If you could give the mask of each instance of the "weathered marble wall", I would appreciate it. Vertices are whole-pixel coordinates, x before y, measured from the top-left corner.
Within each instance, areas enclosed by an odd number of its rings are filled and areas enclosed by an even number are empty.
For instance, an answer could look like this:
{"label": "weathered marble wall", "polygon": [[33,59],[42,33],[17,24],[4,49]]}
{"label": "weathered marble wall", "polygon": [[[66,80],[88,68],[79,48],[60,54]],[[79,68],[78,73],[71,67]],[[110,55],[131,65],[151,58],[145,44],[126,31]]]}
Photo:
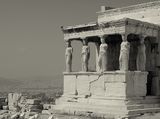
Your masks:
{"label": "weathered marble wall", "polygon": [[124,18],[130,18],[138,20],[156,24],[160,24],[160,1],[156,1],[158,2],[150,3],[146,3],[142,5],[136,5],[123,8],[114,9],[112,10],[108,10],[105,12],[100,12],[98,16],[98,21],[99,23],[104,22],[113,21],[111,20],[116,20]]}
{"label": "weathered marble wall", "polygon": [[96,96],[111,97],[115,97],[120,96],[125,97],[142,96],[146,96],[146,92],[147,74],[149,73],[143,72],[127,72],[115,71],[111,71],[109,72],[105,72],[104,74],[89,72],[91,73],[76,73],[64,74],[64,95],[75,95],[84,96],[89,95]]}

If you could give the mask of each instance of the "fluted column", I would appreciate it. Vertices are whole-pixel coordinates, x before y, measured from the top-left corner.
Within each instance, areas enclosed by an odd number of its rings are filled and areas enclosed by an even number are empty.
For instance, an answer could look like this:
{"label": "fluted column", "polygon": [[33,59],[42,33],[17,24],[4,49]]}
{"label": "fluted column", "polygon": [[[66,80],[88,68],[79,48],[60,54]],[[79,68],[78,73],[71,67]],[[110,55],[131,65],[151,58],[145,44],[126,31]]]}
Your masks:
{"label": "fluted column", "polygon": [[66,65],[66,72],[71,72],[72,70],[72,57],[73,49],[71,45],[71,41],[66,41],[66,49],[65,53]]}
{"label": "fluted column", "polygon": [[130,44],[127,40],[127,34],[123,34],[121,35],[122,37],[122,41],[120,51],[119,62],[119,66],[120,70],[125,71],[127,71],[129,68],[129,58],[130,48]]}
{"label": "fluted column", "polygon": [[90,55],[90,47],[89,49],[87,38],[82,38],[83,43],[81,56],[82,62],[82,71],[87,72],[88,71],[88,67]]}
{"label": "fluted column", "polygon": [[107,64],[108,66],[107,62],[108,64],[107,57],[107,52],[108,46],[106,42],[105,41],[105,37],[104,36],[100,36],[101,43],[99,51],[99,55],[98,62],[99,71],[103,71],[101,72],[107,71],[108,67]]}
{"label": "fluted column", "polygon": [[144,43],[145,36],[139,35],[139,40],[140,38],[138,49],[137,58],[136,62],[137,70],[140,71],[145,71],[146,63],[146,47]]}

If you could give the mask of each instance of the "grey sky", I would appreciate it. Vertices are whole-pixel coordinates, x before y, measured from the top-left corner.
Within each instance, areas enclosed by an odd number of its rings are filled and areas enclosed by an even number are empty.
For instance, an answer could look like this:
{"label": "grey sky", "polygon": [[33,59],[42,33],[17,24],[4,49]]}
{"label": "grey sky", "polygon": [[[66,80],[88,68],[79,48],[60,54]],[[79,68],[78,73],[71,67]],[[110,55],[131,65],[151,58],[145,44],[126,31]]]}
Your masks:
{"label": "grey sky", "polygon": [[[72,25],[84,23],[97,20],[97,16],[96,12],[100,10],[100,6],[102,5],[115,7],[119,7],[145,2],[152,1],[154,0],[0,0],[0,77],[15,78],[35,76],[51,76],[58,75],[62,73],[64,69],[64,51],[65,49],[63,39],[63,35],[60,29],[60,25]],[[76,48],[80,51],[81,49]]]}

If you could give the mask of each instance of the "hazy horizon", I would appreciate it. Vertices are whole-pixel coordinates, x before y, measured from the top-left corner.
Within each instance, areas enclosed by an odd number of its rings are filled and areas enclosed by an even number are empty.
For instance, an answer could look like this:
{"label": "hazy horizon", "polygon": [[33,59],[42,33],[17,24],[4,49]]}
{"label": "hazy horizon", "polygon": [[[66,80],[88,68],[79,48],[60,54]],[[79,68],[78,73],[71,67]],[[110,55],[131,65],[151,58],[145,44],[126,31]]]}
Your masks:
{"label": "hazy horizon", "polygon": [[[60,28],[62,26],[81,24],[91,22],[97,20],[97,14],[96,12],[100,11],[100,6],[104,5],[112,7],[119,7],[131,5],[140,3],[145,2],[154,1],[152,0],[0,0],[0,16],[1,14],[0,24],[1,28],[0,29],[0,77],[13,78],[13,79],[18,78],[22,78],[44,76],[49,76],[53,77],[59,75],[61,75],[64,70],[65,62],[64,54],[65,50],[65,45],[63,39],[63,35]],[[76,50],[81,50],[79,46]]]}

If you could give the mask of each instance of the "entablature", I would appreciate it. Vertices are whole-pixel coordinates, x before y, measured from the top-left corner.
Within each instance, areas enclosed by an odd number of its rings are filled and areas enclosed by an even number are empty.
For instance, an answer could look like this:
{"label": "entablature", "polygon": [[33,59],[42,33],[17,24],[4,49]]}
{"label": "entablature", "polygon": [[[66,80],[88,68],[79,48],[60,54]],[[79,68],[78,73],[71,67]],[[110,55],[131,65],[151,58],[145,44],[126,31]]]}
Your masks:
{"label": "entablature", "polygon": [[158,37],[158,33],[160,29],[160,26],[150,23],[132,19],[128,18],[123,18],[123,19],[112,21],[104,23],[99,24],[97,23],[88,24],[73,26],[66,27],[62,27],[62,30],[64,34],[64,38],[65,40],[72,39],[77,39],[83,37],[87,37],[100,36],[104,35],[121,34],[135,34],[139,35],[139,34],[152,37]]}

